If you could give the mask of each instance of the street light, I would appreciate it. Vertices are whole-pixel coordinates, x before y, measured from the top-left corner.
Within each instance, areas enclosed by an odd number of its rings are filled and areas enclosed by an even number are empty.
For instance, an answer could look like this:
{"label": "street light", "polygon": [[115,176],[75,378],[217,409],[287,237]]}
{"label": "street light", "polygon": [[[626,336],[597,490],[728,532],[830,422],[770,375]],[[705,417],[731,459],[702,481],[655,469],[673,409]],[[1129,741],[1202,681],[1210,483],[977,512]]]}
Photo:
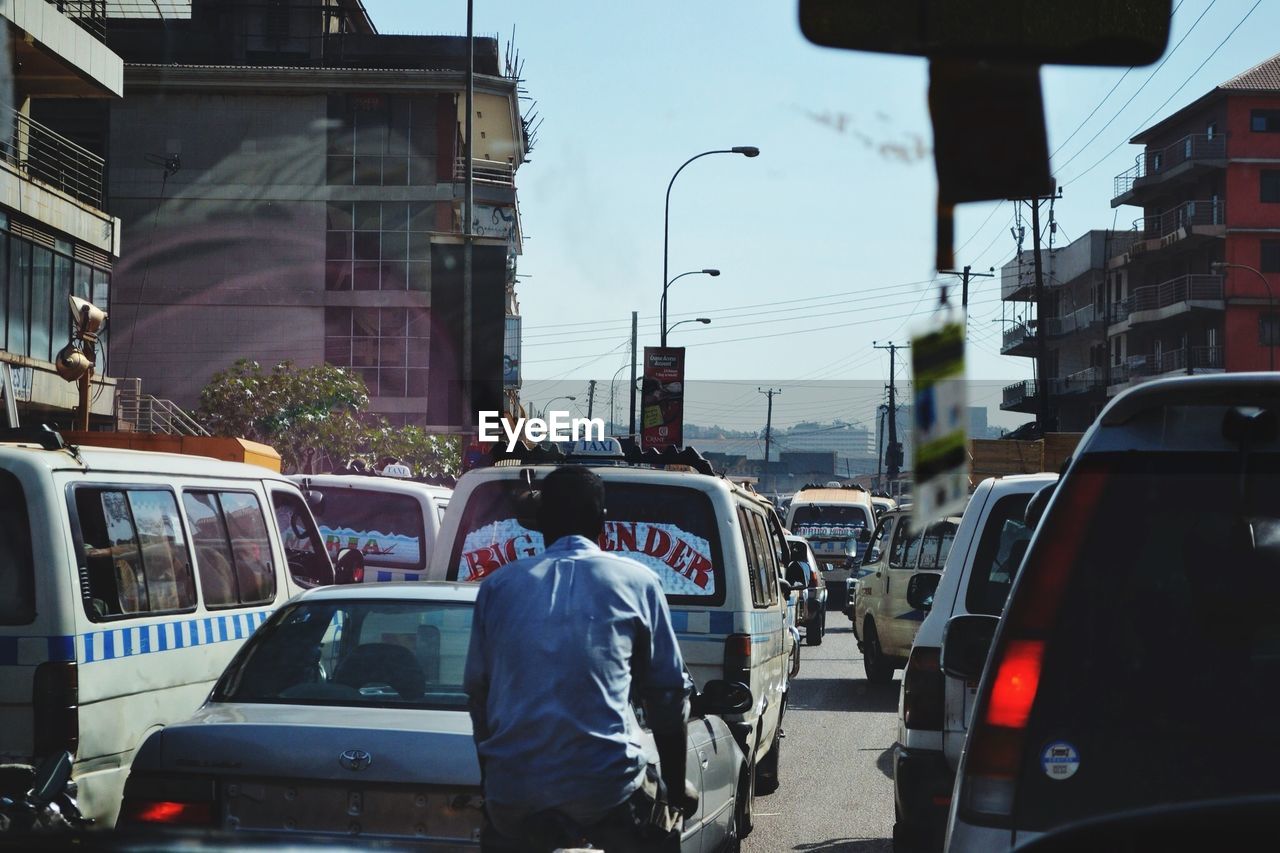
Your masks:
{"label": "street light", "polygon": [[680,325],[693,322],[704,324],[709,324],[713,321],[710,318],[700,317],[699,318],[689,319],[677,322],[678,323],[672,325],[668,331],[672,331]]}
{"label": "street light", "polygon": [[1241,264],[1216,261],[1209,264],[1214,271],[1220,271],[1233,268],[1246,270],[1256,275],[1262,282],[1268,294],[1270,316],[1268,322],[1269,369],[1275,371],[1275,343],[1276,331],[1275,300],[1270,284],[1263,273],[1253,267]]}
{"label": "street light", "polygon": [[669,219],[669,206],[671,190],[675,180],[683,169],[695,160],[714,154],[740,154],[749,158],[757,157],[760,152],[758,147],[750,146],[736,146],[729,149],[720,149],[703,152],[690,158],[681,165],[672,176],[667,189],[664,211],[664,237],[663,280],[664,284],[663,295],[663,308],[661,320],[662,336],[662,346],[666,346],[666,290],[669,284],[668,275]]}
{"label": "street light", "polygon": [[543,412],[544,418],[550,410],[551,404],[560,399],[565,399],[571,401],[576,401],[576,396],[568,395],[552,398],[544,407]]}
{"label": "street light", "polygon": [[667,325],[667,294],[668,288],[681,278],[690,275],[702,274],[717,278],[720,274],[720,269],[707,268],[700,270],[695,270],[682,273],[668,281],[664,287],[660,306],[661,326],[661,345],[665,347],[669,329]]}

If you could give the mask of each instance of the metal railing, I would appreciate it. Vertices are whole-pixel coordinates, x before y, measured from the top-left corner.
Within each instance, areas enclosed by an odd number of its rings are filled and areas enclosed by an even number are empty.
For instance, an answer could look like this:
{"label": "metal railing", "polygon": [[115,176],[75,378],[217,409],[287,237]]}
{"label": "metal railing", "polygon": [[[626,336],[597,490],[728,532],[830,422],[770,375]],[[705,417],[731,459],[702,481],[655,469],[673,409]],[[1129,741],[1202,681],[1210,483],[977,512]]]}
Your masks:
{"label": "metal railing", "polygon": [[162,434],[202,436],[210,435],[209,431],[192,416],[172,401],[141,393],[141,381],[137,379],[122,379],[117,381],[116,416],[118,423],[128,424],[135,432]]}
{"label": "metal railing", "polygon": [[1034,339],[1034,333],[1025,323],[1016,323],[1003,333],[1003,337],[1002,352],[1015,348],[1027,341]]}
{"label": "metal railing", "polygon": [[1102,319],[1093,304],[1089,304],[1067,315],[1047,318],[1044,322],[1045,333],[1051,337],[1062,336],[1089,329]]}
{"label": "metal railing", "polygon": [[1220,160],[1226,158],[1226,134],[1217,133],[1213,135],[1201,134],[1189,135],[1163,148],[1146,151],[1136,156],[1134,166],[1115,177],[1113,184],[1113,198],[1125,194],[1142,183],[1157,180],[1173,168],[1185,162],[1199,160]]}
{"label": "metal railing", "polygon": [[27,178],[44,184],[86,204],[101,208],[105,164],[103,159],[12,108],[4,108],[12,122],[13,132],[8,139],[0,140],[0,159],[14,167]]}
{"label": "metal railing", "polygon": [[1127,383],[1130,378],[1130,372],[1128,364],[1124,363],[1113,364],[1108,368],[1109,376],[1108,381],[1110,385],[1115,385]]}
{"label": "metal railing", "polygon": [[1102,388],[1105,381],[1104,369],[1094,366],[1072,373],[1065,377],[1055,380],[1057,394],[1068,394],[1085,393],[1089,391]]}
{"label": "metal railing", "polygon": [[1131,312],[1130,305],[1130,299],[1124,298],[1111,303],[1109,318],[1109,323],[1119,323],[1127,320]]}
{"label": "metal railing", "polygon": [[1134,221],[1134,230],[1138,235],[1137,239],[1158,239],[1168,236],[1185,227],[1196,226],[1225,225],[1224,212],[1225,206],[1221,199],[1187,201],[1157,215],[1141,217]]}
{"label": "metal railing", "polygon": [[1155,354],[1132,356],[1127,360],[1127,371],[1131,378],[1151,377],[1169,373],[1187,371],[1189,365],[1192,370],[1220,370],[1224,367],[1223,346],[1195,346],[1174,349]]}
{"label": "metal railing", "polygon": [[1024,380],[1004,386],[1002,397],[1002,407],[1010,407],[1022,404],[1028,399],[1036,397],[1036,380]]}
{"label": "metal railing", "polygon": [[1223,301],[1223,276],[1213,274],[1192,274],[1178,277],[1160,284],[1137,288],[1130,295],[1131,312],[1137,312],[1154,310],[1192,301]]}
{"label": "metal railing", "polygon": [[[473,159],[473,180],[480,183],[495,184],[505,186],[514,186],[515,167],[510,163],[496,161]],[[454,168],[454,181],[465,181],[466,171],[466,157],[456,157]]]}
{"label": "metal railing", "polygon": [[45,0],[62,14],[73,21],[92,36],[100,41],[106,42],[106,27],[108,0]]}

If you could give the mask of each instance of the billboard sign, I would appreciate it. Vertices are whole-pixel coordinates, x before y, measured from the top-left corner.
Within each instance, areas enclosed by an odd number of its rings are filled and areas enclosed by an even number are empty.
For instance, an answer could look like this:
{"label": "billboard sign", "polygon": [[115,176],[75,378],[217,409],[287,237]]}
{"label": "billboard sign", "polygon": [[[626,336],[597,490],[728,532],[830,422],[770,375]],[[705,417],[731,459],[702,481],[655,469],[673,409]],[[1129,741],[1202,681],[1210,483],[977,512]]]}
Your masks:
{"label": "billboard sign", "polygon": [[669,445],[683,445],[683,416],[685,349],[681,347],[645,347],[641,408],[641,444],[643,449],[662,449]]}

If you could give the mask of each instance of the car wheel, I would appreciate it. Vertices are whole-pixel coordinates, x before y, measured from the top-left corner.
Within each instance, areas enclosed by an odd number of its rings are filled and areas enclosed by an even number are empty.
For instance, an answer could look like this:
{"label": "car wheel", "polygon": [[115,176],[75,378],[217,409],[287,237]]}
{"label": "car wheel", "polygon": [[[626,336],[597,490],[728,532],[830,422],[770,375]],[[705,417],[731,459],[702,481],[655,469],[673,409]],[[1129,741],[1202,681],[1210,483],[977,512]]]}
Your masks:
{"label": "car wheel", "polygon": [[891,682],[893,677],[893,668],[891,664],[885,657],[879,643],[874,623],[868,620],[864,629],[864,670],[868,682],[876,684],[887,684]]}
{"label": "car wheel", "polygon": [[813,616],[806,624],[805,629],[805,641],[807,645],[814,646],[821,645],[822,637],[821,625],[824,620],[825,613]]}
{"label": "car wheel", "polygon": [[744,765],[735,799],[735,809],[734,822],[736,833],[736,837],[739,842],[749,836],[753,829],[754,772],[750,766]]}
{"label": "car wheel", "polygon": [[779,775],[781,744],[780,733],[775,733],[770,751],[766,757],[756,763],[755,772],[755,792],[764,795],[775,793],[780,784]]}

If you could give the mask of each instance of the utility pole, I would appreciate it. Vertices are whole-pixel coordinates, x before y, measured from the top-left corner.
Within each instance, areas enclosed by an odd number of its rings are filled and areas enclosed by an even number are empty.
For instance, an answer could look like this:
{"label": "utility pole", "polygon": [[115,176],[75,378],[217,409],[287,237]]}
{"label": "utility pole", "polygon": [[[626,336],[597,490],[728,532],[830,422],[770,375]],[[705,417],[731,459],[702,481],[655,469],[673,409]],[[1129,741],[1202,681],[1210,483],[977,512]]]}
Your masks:
{"label": "utility pole", "polygon": [[464,418],[471,419],[476,417],[473,408],[473,291],[473,254],[472,231],[473,209],[473,171],[472,128],[474,112],[474,59],[473,0],[467,0],[467,33],[465,98],[466,118],[464,126],[464,147],[465,173],[463,232],[464,247],[463,270],[463,309],[462,410]]}
{"label": "utility pole", "polygon": [[873,341],[873,348],[888,350],[890,355],[890,375],[888,389],[889,394],[888,405],[888,445],[885,452],[886,480],[896,480],[900,474],[904,458],[903,448],[897,437],[896,400],[896,350],[907,349],[910,345],[897,345],[891,342],[885,345],[880,345]]}
{"label": "utility pole", "polygon": [[965,314],[965,330],[967,339],[967,309],[969,293],[969,287],[970,279],[974,277],[994,278],[994,267],[990,267],[988,273],[971,273],[971,265],[965,265],[962,270],[939,270],[939,274],[948,274],[961,276],[962,280],[962,308]]}
{"label": "utility pole", "polygon": [[1056,426],[1050,409],[1049,384],[1050,386],[1046,325],[1048,307],[1045,293],[1040,232],[1040,203],[1045,200],[1052,201],[1060,196],[1061,189],[1047,197],[1037,197],[1031,200],[1032,212],[1034,295],[1037,312],[1037,365],[1036,369],[1037,395],[1037,423],[1042,434],[1052,431]]}
{"label": "utility pole", "polygon": [[592,419],[594,398],[597,381],[593,379],[589,381],[588,398],[588,405],[587,418]]}
{"label": "utility pole", "polygon": [[637,370],[638,315],[638,311],[632,311],[631,349],[630,394],[630,408],[629,435],[633,440],[636,436]]}
{"label": "utility pole", "polygon": [[765,439],[764,468],[763,473],[767,474],[770,462],[771,432],[772,406],[774,394],[780,395],[783,390],[771,388],[767,390],[758,388],[758,392],[766,395],[768,399],[768,403],[766,429]]}
{"label": "utility pole", "polygon": [[884,424],[887,407],[883,404],[878,407],[879,419],[879,427],[877,431],[877,461],[876,484],[878,489],[884,489],[883,478],[884,436]]}

